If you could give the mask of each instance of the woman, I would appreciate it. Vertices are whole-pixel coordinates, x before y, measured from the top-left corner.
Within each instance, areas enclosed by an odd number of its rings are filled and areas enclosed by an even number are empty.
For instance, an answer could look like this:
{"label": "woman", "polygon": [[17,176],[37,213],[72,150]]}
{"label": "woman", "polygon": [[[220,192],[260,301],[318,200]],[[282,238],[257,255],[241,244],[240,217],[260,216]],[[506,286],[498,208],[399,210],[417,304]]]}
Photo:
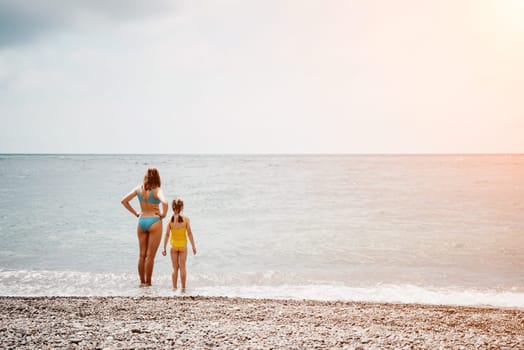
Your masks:
{"label": "woman", "polygon": [[[140,278],[141,286],[151,286],[151,280],[154,264],[155,255],[161,240],[162,230],[162,220],[167,215],[168,205],[161,190],[161,182],[159,172],[154,166],[147,170],[142,184],[136,187],[123,198],[121,202],[125,208],[138,218],[137,232],[139,243],[139,251],[138,270]],[[128,202],[138,195],[141,211],[140,215]],[[162,213],[160,213],[159,206],[162,202]]]}

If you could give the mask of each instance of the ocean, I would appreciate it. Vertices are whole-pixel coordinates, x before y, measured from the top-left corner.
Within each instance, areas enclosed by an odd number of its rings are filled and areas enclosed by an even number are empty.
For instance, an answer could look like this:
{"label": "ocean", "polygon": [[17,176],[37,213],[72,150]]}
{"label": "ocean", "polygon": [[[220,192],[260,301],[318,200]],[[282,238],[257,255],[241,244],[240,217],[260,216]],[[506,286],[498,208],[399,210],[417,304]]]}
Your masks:
{"label": "ocean", "polygon": [[[180,293],[171,291],[171,261],[157,252],[152,288],[138,288],[136,220],[120,203],[121,198],[141,181],[148,166],[157,166],[162,179],[162,188],[170,203],[175,196],[185,199],[185,215],[190,216],[198,253],[188,257],[188,295],[444,304],[455,305],[483,305],[524,308],[524,155],[0,155],[0,296],[166,296]],[[131,204],[139,209],[136,198]]]}

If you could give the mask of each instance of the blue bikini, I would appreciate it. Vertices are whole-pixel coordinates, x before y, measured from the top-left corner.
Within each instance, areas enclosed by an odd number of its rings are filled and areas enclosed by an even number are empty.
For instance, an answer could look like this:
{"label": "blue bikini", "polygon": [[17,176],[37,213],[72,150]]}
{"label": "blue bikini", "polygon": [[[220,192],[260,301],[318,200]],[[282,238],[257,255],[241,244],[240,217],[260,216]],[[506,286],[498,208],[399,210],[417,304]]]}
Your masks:
{"label": "blue bikini", "polygon": [[[156,216],[152,217],[140,217],[138,220],[138,224],[141,229],[146,232],[149,231],[150,227],[155,223],[161,220],[161,218]],[[149,198],[145,199],[141,196],[140,192],[138,189],[137,194],[139,202],[146,202],[154,204],[158,204],[161,202],[159,199],[155,199],[153,195],[153,191],[150,191]]]}

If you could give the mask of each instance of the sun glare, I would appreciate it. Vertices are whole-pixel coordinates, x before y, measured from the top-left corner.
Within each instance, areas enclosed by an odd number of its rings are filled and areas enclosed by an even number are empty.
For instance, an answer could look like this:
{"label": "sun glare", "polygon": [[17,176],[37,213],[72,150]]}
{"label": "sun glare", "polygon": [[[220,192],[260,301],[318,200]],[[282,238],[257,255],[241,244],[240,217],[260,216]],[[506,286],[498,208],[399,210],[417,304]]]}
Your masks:
{"label": "sun glare", "polygon": [[524,34],[524,0],[507,0],[505,1],[496,1],[494,6],[495,6],[496,11],[499,22],[500,25],[508,31],[512,32],[516,32],[520,34]]}

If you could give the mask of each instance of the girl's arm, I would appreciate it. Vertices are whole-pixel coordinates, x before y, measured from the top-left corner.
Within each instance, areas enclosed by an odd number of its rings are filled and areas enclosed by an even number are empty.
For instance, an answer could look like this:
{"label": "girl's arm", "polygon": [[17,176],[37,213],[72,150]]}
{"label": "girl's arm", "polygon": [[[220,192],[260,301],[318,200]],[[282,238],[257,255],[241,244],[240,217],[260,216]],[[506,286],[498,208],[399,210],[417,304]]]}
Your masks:
{"label": "girl's arm", "polygon": [[166,256],[167,252],[166,253],[167,242],[169,238],[170,234],[170,223],[168,223],[168,225],[166,227],[166,232],[165,232],[163,248],[162,255],[165,256]]}
{"label": "girl's arm", "polygon": [[194,255],[196,255],[196,249],[192,232],[190,224],[190,221],[188,217],[186,217],[187,221],[187,229],[188,237],[192,246],[192,250]]}
{"label": "girl's arm", "polygon": [[134,188],[133,190],[126,195],[125,195],[121,201],[121,202],[126,209],[134,215],[134,216],[139,217],[139,213],[130,205],[129,201],[133,199],[133,198],[137,196],[137,188]]}
{"label": "girl's arm", "polygon": [[157,192],[158,199],[161,201],[162,205],[162,215],[159,216],[163,219],[167,216],[168,208],[168,204],[166,199],[160,187],[159,190]]}

